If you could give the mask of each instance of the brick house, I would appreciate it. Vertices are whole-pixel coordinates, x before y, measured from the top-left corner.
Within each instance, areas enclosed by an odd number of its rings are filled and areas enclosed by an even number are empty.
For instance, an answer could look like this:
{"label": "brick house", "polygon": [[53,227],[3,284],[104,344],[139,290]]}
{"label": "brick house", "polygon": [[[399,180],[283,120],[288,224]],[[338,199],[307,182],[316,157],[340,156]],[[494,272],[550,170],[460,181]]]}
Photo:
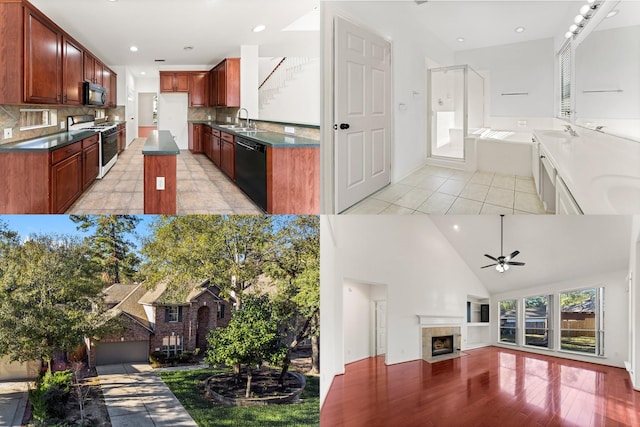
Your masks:
{"label": "brick house", "polygon": [[118,318],[119,326],[116,331],[98,340],[87,340],[90,366],[118,363],[148,362],[149,354],[155,351],[165,352],[169,355],[177,355],[184,351],[205,350],[207,345],[206,336],[211,329],[227,326],[231,316],[232,302],[226,301],[219,297],[220,289],[207,281],[196,283],[178,289],[168,288],[164,282],[149,290],[144,284],[115,284],[106,289],[104,303],[110,318]]}

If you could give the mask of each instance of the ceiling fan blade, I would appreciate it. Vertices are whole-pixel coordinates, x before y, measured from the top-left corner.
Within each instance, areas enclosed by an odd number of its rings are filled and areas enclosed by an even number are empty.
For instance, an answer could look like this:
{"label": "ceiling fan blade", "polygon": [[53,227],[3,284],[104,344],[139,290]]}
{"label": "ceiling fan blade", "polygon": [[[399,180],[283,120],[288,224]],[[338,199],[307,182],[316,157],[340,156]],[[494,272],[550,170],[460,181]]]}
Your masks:
{"label": "ceiling fan blade", "polygon": [[484,254],[484,256],[494,261],[498,262],[498,259],[490,255],[486,254]]}
{"label": "ceiling fan blade", "polygon": [[493,264],[487,265],[480,268],[486,268],[498,265],[499,264],[495,263]]}
{"label": "ceiling fan blade", "polygon": [[526,264],[523,262],[507,262],[508,265],[519,266],[523,266]]}
{"label": "ceiling fan blade", "polygon": [[507,255],[506,259],[508,262],[511,258],[512,259],[517,256],[520,252],[517,250],[513,252],[508,256]]}

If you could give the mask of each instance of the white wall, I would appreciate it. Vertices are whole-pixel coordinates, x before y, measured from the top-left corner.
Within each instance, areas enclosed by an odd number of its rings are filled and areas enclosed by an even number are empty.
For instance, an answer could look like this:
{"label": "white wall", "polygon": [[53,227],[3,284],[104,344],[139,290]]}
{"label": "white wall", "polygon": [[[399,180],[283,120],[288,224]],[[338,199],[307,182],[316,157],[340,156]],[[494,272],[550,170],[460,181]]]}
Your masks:
{"label": "white wall", "polygon": [[240,107],[247,109],[250,118],[259,118],[258,98],[259,72],[259,66],[258,45],[241,45],[240,72]]}
{"label": "white wall", "polygon": [[188,95],[185,93],[160,93],[158,97],[158,130],[167,130],[171,132],[179,149],[184,150],[188,149],[188,125],[187,121],[188,111]]}
{"label": "white wall", "polygon": [[319,58],[314,58],[303,66],[286,84],[275,97],[261,107],[259,111],[259,118],[263,120],[284,121],[293,123],[312,124],[316,125],[320,123],[320,107],[321,103],[320,94],[320,63]]}
{"label": "white wall", "polygon": [[[321,221],[321,322],[323,330],[323,344],[321,348],[321,403],[324,399],[334,376],[344,372],[344,362],[362,356],[363,341],[353,347],[347,343],[347,337],[354,337],[359,333],[370,335],[369,329],[363,333],[360,328],[360,323],[344,317],[343,306],[351,301],[343,296],[344,284],[363,283],[377,285],[387,285],[387,363],[392,364],[419,359],[421,354],[420,343],[421,338],[417,315],[466,316],[466,302],[468,294],[488,298],[488,292],[429,218],[385,216],[322,216]],[[361,292],[357,310],[362,311],[362,302],[365,297]],[[355,352],[345,358],[346,349],[351,349]]]}
{"label": "white wall", "polygon": [[[487,115],[505,117],[554,117],[554,63],[555,59],[553,38],[456,52],[455,64],[467,64],[485,75],[485,82],[490,79],[490,89],[484,93],[487,102]],[[525,92],[527,96],[503,96],[502,93]]]}
{"label": "white wall", "polygon": [[[520,347],[520,349],[565,358],[620,367],[624,367],[624,363],[628,355],[628,296],[626,279],[627,271],[616,271],[599,275],[577,278],[567,281],[545,284],[530,288],[495,294],[491,298],[491,316],[492,342],[498,346],[499,322],[499,304],[500,300],[548,294],[555,295],[554,300],[558,302],[560,291],[570,290],[591,287],[604,287],[604,332],[605,358],[584,356],[551,350],[540,350]],[[559,325],[558,314],[555,312],[553,324]],[[559,329],[556,327],[555,334],[559,336]]]}
{"label": "white wall", "polygon": [[629,332],[629,351],[628,358],[629,366],[626,368],[629,369],[633,385],[636,390],[640,390],[640,276],[640,214],[633,217],[632,226],[629,274],[631,279],[628,284],[630,289],[629,310],[630,311],[628,324]]}
{"label": "white wall", "polygon": [[346,282],[343,287],[343,320],[344,324],[358,325],[358,328],[346,328],[344,336],[345,356],[345,363],[349,363],[369,357],[374,356],[371,352],[372,346],[371,314],[372,290],[372,285],[353,282]]}

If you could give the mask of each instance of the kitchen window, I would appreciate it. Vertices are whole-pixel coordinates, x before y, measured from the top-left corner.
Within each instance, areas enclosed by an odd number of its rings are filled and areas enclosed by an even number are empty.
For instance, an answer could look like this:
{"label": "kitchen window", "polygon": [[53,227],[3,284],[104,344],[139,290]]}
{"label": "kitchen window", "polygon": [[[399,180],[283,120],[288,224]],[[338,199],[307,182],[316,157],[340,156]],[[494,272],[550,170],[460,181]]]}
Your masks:
{"label": "kitchen window", "polygon": [[166,307],[165,312],[165,322],[182,322],[182,307],[178,306],[176,307]]}
{"label": "kitchen window", "polygon": [[57,122],[57,110],[53,109],[20,109],[20,130],[27,130],[55,126]]}
{"label": "kitchen window", "polygon": [[524,299],[524,307],[525,311],[524,315],[525,327],[525,345],[548,348],[552,348],[549,323],[550,323],[550,303],[553,297],[544,295],[529,297]]}
{"label": "kitchen window", "polygon": [[508,343],[516,344],[517,324],[517,300],[503,300],[499,302],[500,312],[500,333],[499,342]]}
{"label": "kitchen window", "polygon": [[604,356],[604,339],[603,320],[604,316],[603,303],[603,288],[588,288],[560,293],[560,350]]}

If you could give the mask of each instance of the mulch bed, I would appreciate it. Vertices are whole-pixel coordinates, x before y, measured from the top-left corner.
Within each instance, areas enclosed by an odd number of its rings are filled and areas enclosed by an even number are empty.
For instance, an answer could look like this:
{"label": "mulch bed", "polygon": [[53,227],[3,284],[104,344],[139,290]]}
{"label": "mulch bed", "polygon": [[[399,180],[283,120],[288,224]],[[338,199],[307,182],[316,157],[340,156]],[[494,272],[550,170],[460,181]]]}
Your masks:
{"label": "mulch bed", "polygon": [[[251,390],[251,397],[264,397],[285,396],[291,393],[293,390],[301,387],[300,382],[294,377],[287,375],[284,382],[284,386],[282,389],[278,382],[281,371],[267,368],[262,368],[259,370],[254,370],[252,379]],[[219,374],[210,380],[210,386],[212,390],[225,397],[236,399],[245,397],[246,387],[246,374],[244,371],[240,380],[232,373],[223,374]]]}

